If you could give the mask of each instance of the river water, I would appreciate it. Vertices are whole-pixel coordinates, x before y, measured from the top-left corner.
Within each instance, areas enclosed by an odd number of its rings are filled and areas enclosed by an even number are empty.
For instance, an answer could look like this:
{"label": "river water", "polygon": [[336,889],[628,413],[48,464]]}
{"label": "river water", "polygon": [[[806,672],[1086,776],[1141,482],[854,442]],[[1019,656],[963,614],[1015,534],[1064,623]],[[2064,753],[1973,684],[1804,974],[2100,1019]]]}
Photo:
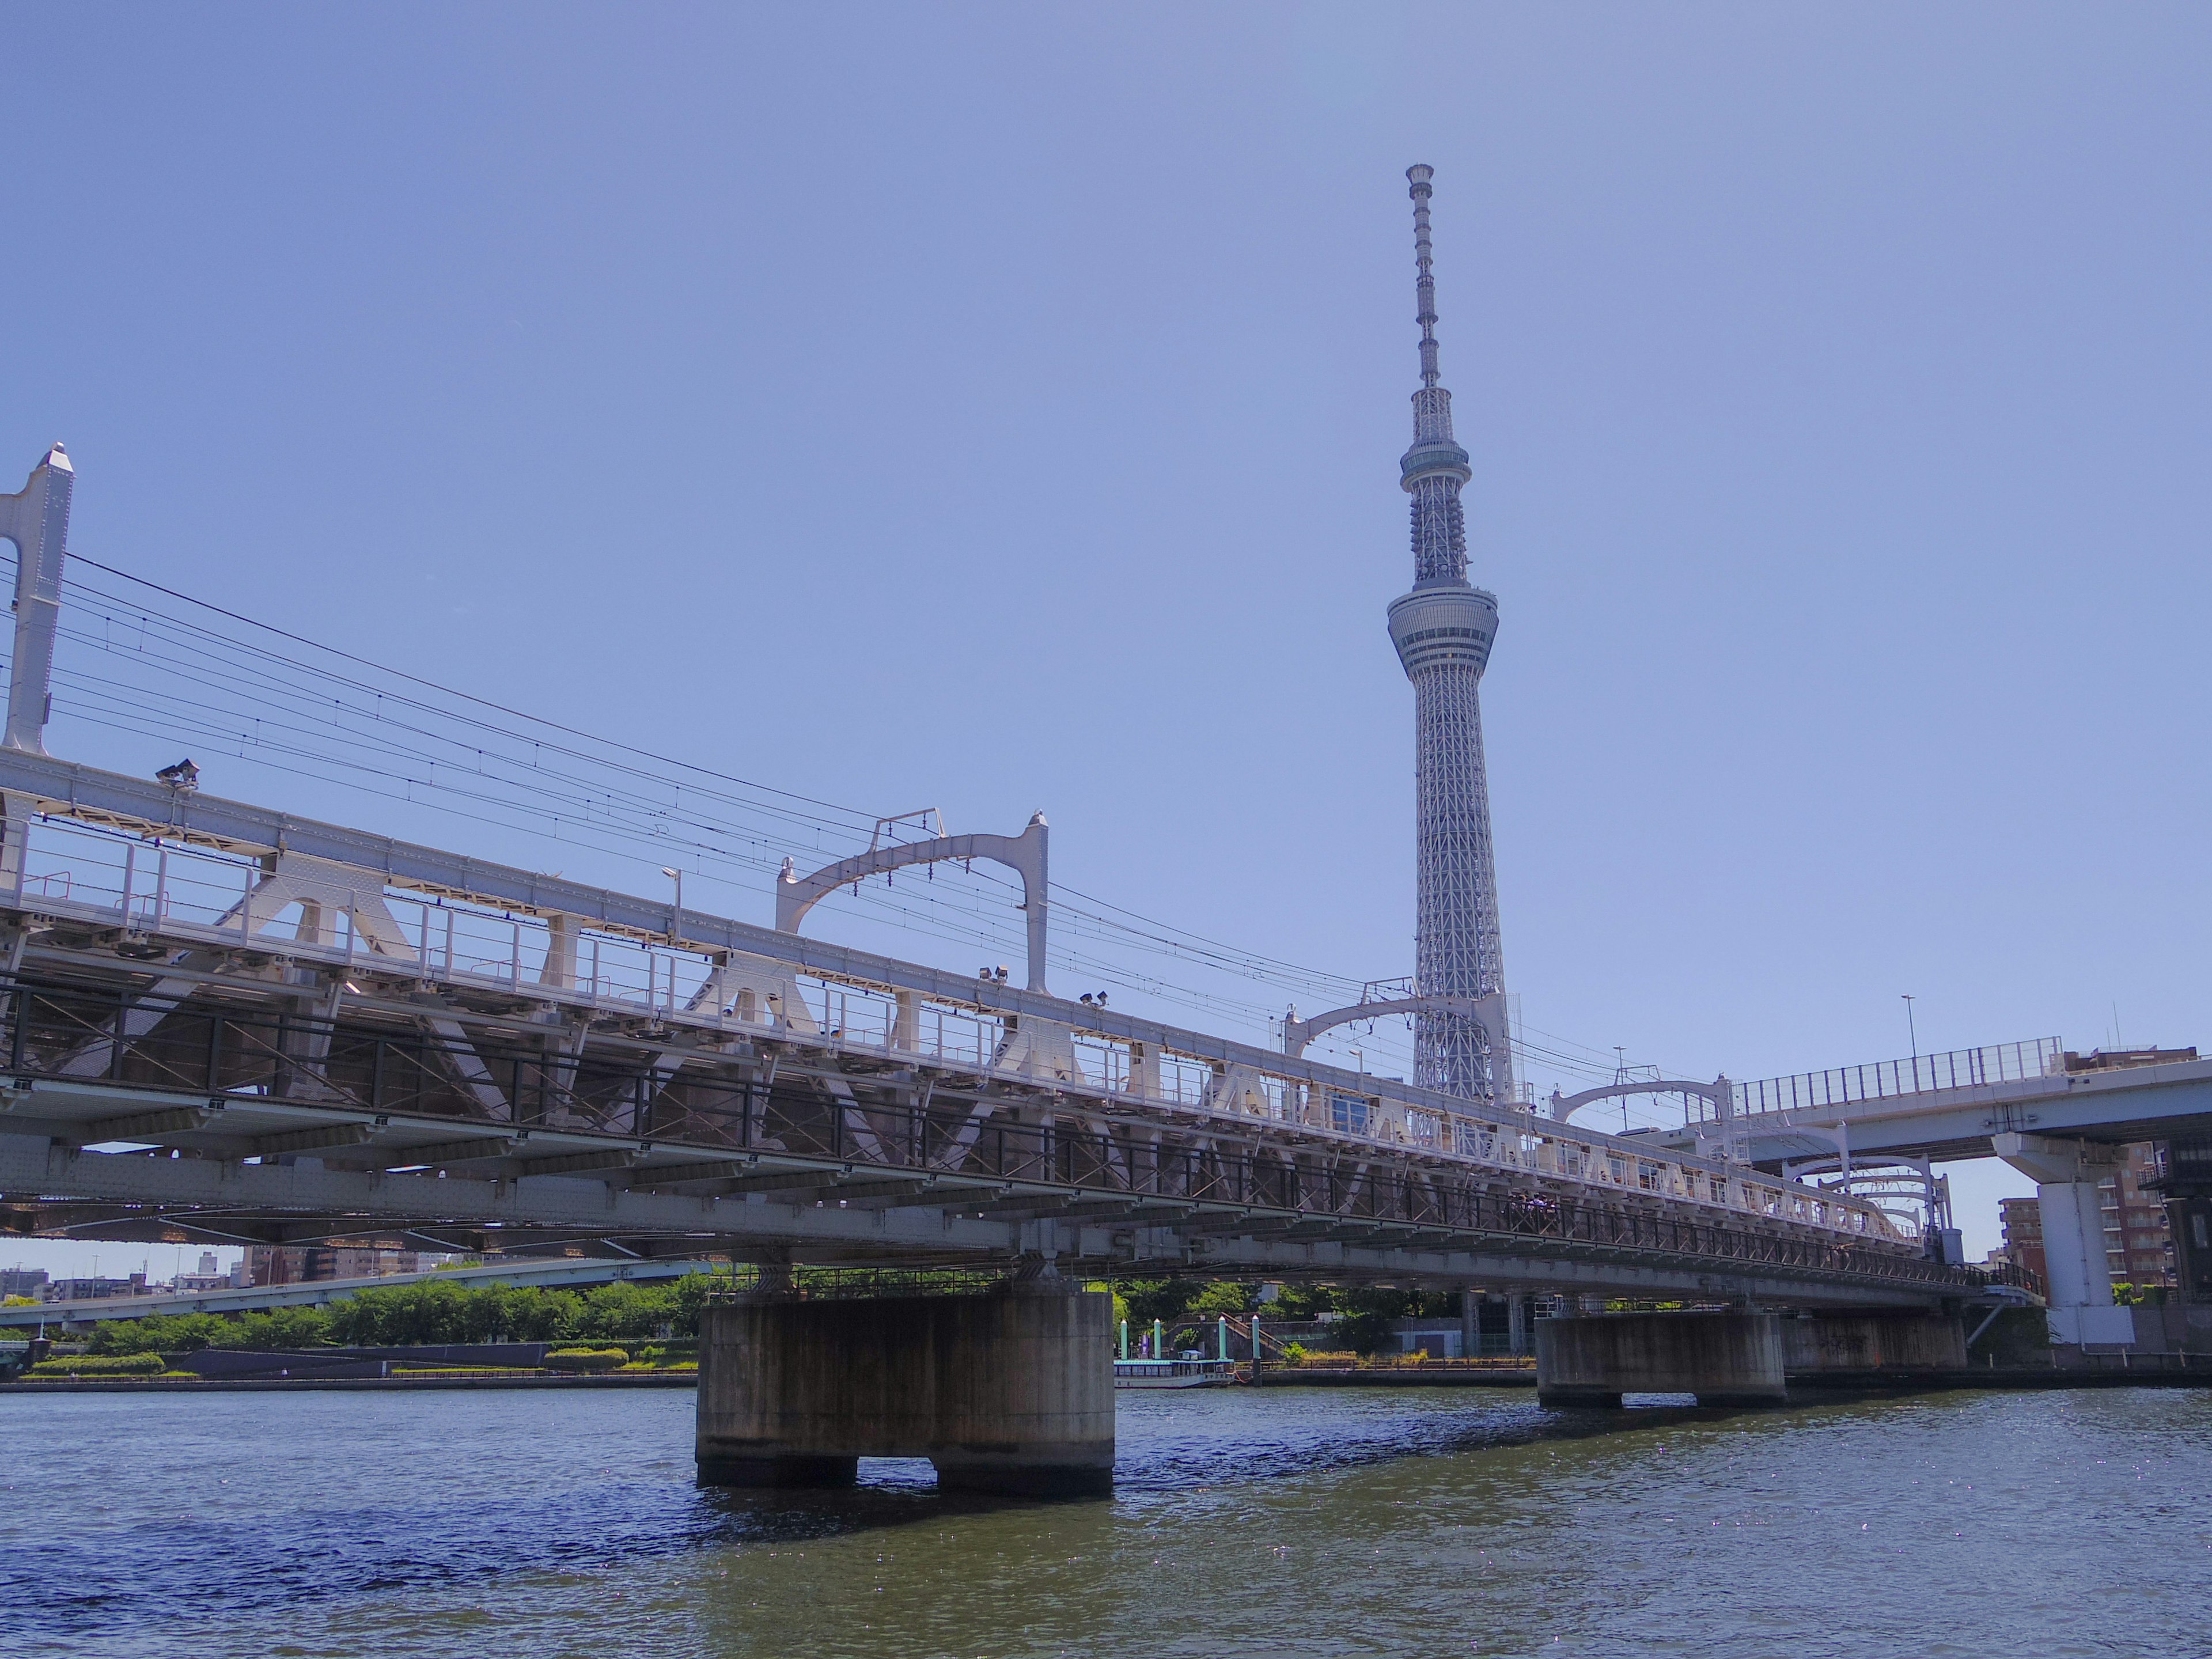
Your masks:
{"label": "river water", "polygon": [[693,1397],[681,1390],[0,1397],[0,1651],[13,1656],[731,1656],[1716,1655],[1753,1658],[2212,1655],[2212,1392],[1954,1394],[1725,1415],[1684,1407],[1563,1414],[1490,1390],[1350,1391],[1287,1389],[1121,1395],[1119,1487],[1112,1499],[1023,1504],[937,1498],[927,1464],[867,1463],[857,1493],[741,1497],[696,1491],[689,1454]]}

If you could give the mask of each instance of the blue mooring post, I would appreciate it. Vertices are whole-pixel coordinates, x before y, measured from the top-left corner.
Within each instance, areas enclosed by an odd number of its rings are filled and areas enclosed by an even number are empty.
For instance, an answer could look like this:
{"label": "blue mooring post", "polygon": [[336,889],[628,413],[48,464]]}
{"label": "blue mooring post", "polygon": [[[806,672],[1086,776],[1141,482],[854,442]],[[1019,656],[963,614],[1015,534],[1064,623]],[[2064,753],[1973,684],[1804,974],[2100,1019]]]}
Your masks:
{"label": "blue mooring post", "polygon": [[1125,1362],[1129,1358],[1128,1322],[1125,1319],[1120,1322],[1120,1358]]}
{"label": "blue mooring post", "polygon": [[1152,1342],[1152,1358],[1156,1360],[1165,1358],[1164,1325],[1160,1319],[1156,1318],[1153,1328]]}
{"label": "blue mooring post", "polygon": [[1229,1342],[1228,1322],[1225,1315],[1218,1316],[1218,1358],[1224,1361],[1229,1358]]}

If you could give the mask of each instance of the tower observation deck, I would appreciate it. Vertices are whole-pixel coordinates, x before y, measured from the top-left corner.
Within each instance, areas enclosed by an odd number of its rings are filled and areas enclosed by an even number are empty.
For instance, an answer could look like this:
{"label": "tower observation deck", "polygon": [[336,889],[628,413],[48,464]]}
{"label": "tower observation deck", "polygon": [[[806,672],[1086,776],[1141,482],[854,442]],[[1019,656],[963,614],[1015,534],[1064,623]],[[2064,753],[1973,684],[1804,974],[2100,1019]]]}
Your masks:
{"label": "tower observation deck", "polygon": [[[1389,606],[1389,635],[1415,694],[1417,732],[1417,988],[1424,996],[1480,997],[1503,994],[1504,978],[1478,690],[1498,623],[1495,596],[1469,585],[1462,489],[1471,477],[1469,457],[1453,435],[1449,392],[1440,386],[1429,209],[1433,169],[1420,164],[1407,170],[1415,222],[1421,386],[1414,394],[1414,442],[1401,459],[1401,485],[1410,496],[1414,586]],[[1463,1014],[1438,1011],[1416,1015],[1416,1079],[1419,1085],[1464,1097],[1506,1098],[1512,1091],[1510,1052],[1492,1052],[1479,1023]]]}

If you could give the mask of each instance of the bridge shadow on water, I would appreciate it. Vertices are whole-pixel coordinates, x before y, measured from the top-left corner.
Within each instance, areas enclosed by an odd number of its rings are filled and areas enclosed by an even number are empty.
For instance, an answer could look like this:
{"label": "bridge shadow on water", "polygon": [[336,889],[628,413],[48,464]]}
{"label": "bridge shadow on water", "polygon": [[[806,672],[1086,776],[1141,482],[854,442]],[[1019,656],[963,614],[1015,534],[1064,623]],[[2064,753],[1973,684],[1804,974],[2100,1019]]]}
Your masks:
{"label": "bridge shadow on water", "polygon": [[1776,1408],[1698,1407],[1685,1396],[1644,1396],[1647,1403],[1615,1409],[1551,1409],[1525,1397],[1505,1405],[1466,1399],[1349,1398],[1336,1390],[1283,1390],[1257,1396],[1240,1389],[1198,1400],[1183,1392],[1169,1406],[1124,1403],[1114,1494],[1066,1497],[996,1496],[936,1487],[933,1467],[925,1460],[863,1459],[859,1486],[825,1491],[702,1489],[701,1498],[720,1524],[720,1543],[794,1542],[1023,1509],[1147,1504],[1182,1492],[1334,1477],[1413,1458],[1455,1457],[1551,1443],[1584,1441],[1771,1416]]}

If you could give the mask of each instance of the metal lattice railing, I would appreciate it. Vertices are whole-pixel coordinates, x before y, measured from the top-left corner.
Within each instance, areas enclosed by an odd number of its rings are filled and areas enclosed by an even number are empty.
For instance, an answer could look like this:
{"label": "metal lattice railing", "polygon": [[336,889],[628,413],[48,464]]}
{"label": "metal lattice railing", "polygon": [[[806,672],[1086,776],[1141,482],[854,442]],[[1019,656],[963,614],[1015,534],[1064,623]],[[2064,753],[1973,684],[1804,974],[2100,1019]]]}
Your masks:
{"label": "metal lattice railing", "polygon": [[1732,1085],[1735,1111],[1740,1115],[1825,1109],[1947,1090],[1983,1086],[2054,1075],[2063,1065],[2061,1039],[2053,1037],[1946,1052]]}

